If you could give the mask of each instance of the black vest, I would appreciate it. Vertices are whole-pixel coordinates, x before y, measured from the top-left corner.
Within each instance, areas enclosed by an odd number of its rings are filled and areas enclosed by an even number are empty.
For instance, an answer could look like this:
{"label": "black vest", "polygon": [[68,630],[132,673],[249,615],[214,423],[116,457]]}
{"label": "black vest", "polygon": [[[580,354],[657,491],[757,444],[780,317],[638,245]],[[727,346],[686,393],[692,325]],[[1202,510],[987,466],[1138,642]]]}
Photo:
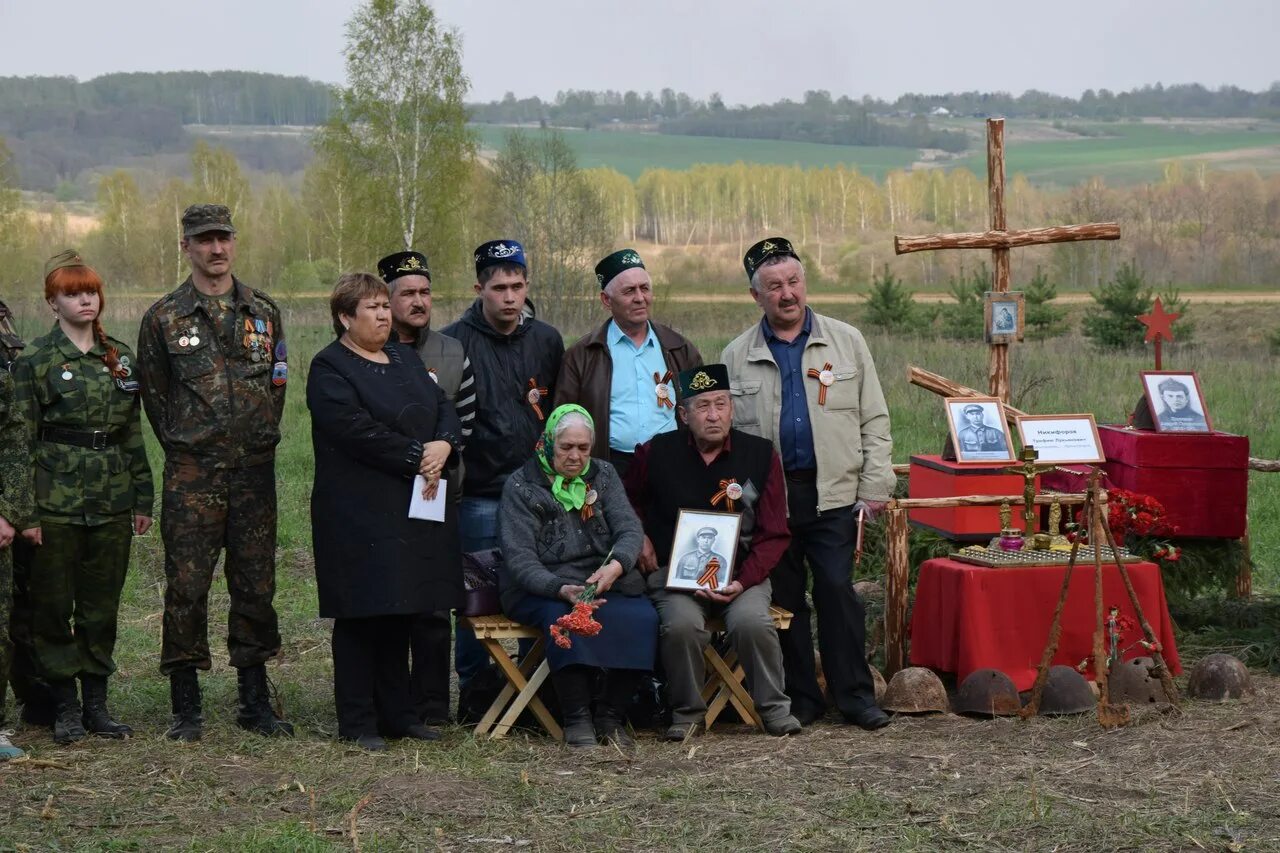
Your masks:
{"label": "black vest", "polygon": [[727,512],[725,501],[713,506],[711,500],[720,490],[720,481],[734,479],[743,489],[742,497],[734,502],[734,511],[742,514],[737,553],[734,563],[736,574],[747,554],[756,523],[756,511],[770,468],[773,446],[768,440],[733,429],[730,433],[730,451],[722,452],[709,466],[704,462],[688,431],[680,430],[659,434],[652,439],[647,462],[647,485],[648,503],[645,507],[645,531],[652,541],[659,564],[664,567],[669,564],[680,509]]}

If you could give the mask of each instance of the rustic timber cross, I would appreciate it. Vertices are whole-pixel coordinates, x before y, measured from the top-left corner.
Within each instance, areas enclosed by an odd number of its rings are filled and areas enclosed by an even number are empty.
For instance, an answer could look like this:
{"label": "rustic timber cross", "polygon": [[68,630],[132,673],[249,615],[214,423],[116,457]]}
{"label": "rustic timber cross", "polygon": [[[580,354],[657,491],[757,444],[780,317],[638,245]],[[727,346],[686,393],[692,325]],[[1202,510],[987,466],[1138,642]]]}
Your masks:
{"label": "rustic timber cross", "polygon": [[[987,119],[987,157],[990,230],[983,232],[944,234],[911,237],[895,236],[894,244],[896,254],[943,249],[991,249],[993,261],[993,292],[1008,293],[1010,284],[1010,249],[1024,246],[1099,240],[1116,240],[1121,237],[1118,223],[1095,223],[1008,231],[1005,212],[1004,119]],[[990,394],[1008,403],[1010,391],[1007,343],[992,343],[989,364]]]}

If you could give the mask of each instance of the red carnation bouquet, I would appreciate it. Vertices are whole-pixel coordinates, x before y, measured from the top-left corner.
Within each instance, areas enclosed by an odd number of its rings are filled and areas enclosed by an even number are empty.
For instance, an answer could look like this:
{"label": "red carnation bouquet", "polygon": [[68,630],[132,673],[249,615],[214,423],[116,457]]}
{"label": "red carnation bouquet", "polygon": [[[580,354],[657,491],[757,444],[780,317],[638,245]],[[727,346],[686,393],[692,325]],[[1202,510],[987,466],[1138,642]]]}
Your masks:
{"label": "red carnation bouquet", "polygon": [[[602,602],[596,602],[597,584],[593,583],[587,585],[582,592],[576,597],[570,612],[560,617],[549,627],[549,631],[556,645],[561,648],[567,649],[572,647],[571,633],[586,637],[596,636],[604,627],[594,619],[594,611]],[[612,558],[612,549],[604,560],[601,567],[608,564]]]}

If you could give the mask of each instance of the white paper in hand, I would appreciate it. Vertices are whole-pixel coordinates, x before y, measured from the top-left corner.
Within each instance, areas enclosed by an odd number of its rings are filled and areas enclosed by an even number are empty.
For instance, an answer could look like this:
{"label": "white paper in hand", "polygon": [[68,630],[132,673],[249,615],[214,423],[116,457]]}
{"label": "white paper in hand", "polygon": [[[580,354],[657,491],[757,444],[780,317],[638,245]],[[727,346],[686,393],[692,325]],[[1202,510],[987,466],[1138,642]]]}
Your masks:
{"label": "white paper in hand", "polygon": [[422,498],[423,492],[426,487],[426,478],[420,474],[415,476],[412,491],[408,517],[413,518],[441,522],[445,520],[447,485],[447,481],[443,479],[439,480],[435,497],[431,499]]}

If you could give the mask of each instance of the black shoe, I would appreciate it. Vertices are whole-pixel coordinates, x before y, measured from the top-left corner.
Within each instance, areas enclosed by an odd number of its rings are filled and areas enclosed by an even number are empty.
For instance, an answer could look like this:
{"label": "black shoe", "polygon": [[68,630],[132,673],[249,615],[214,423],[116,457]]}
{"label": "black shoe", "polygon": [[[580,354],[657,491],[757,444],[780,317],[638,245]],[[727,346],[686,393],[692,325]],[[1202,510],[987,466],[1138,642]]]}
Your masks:
{"label": "black shoe", "polygon": [[388,749],[387,741],[379,735],[365,734],[350,740],[362,749],[371,752],[382,752]]}
{"label": "black shoe", "polygon": [[627,727],[626,723],[613,709],[602,709],[595,718],[593,727],[601,742],[614,744],[623,749],[628,749],[635,746],[635,742]]}
{"label": "black shoe", "polygon": [[802,729],[801,723],[792,715],[785,715],[777,719],[764,721],[764,726],[765,730],[769,735],[777,737],[799,734]]}
{"label": "black shoe", "polygon": [[74,679],[50,683],[50,689],[55,705],[55,719],[53,725],[53,738],[56,743],[65,745],[81,740],[87,733],[82,722],[83,713]]}
{"label": "black shoe", "polygon": [[88,732],[101,737],[120,739],[125,738],[132,734],[131,727],[112,719],[107,708],[107,678],[103,676],[82,674],[80,678],[83,700],[83,713],[82,720],[84,727]]}
{"label": "black shoe", "polygon": [[239,668],[237,672],[239,702],[237,714],[237,725],[242,728],[266,736],[280,736],[291,737],[294,733],[292,725],[278,717],[271,707],[268,682],[264,663],[252,666]]}
{"label": "black shoe", "polygon": [[589,710],[584,708],[572,713],[564,713],[564,741],[566,746],[572,748],[593,748],[597,746],[597,733]]}
{"label": "black shoe", "polygon": [[170,739],[185,742],[194,742],[200,740],[202,734],[201,695],[196,668],[187,668],[170,672],[171,701],[174,720],[165,735]]}
{"label": "black shoe", "polygon": [[872,705],[853,714],[847,714],[843,717],[847,723],[854,724],[865,730],[876,730],[889,725],[891,721],[890,717],[877,706]]}
{"label": "black shoe", "polygon": [[826,714],[826,708],[803,704],[792,703],[791,715],[804,727],[808,727],[821,720]]}
{"label": "black shoe", "polygon": [[412,739],[427,741],[436,741],[442,739],[442,734],[438,731],[421,724],[414,723],[407,727],[401,735],[401,737]]}

